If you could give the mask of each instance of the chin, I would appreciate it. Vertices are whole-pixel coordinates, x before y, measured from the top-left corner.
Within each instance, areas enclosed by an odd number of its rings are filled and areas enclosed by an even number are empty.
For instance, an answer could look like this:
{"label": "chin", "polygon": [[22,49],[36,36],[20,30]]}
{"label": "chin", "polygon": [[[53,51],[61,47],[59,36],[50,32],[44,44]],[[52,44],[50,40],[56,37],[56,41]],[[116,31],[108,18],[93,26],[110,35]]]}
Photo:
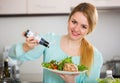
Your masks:
{"label": "chin", "polygon": [[79,40],[80,39],[80,35],[78,35],[76,36],[71,33],[69,35],[72,40]]}
{"label": "chin", "polygon": [[71,38],[73,40],[79,40],[80,38],[81,37],[75,36],[72,35]]}

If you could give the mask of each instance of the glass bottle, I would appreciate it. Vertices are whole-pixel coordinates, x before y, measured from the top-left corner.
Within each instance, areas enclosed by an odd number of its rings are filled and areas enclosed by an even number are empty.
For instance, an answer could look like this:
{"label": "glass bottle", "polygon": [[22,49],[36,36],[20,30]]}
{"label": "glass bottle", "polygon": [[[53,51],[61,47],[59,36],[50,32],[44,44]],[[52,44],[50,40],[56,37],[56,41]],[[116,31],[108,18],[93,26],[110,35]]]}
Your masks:
{"label": "glass bottle", "polygon": [[106,73],[105,83],[113,83],[114,79],[114,77],[112,75],[112,70],[107,70]]}
{"label": "glass bottle", "polygon": [[34,36],[37,41],[38,39],[38,42],[39,44],[49,48],[49,42],[44,39],[38,35],[33,33],[32,31],[28,30],[27,30],[24,35],[26,37]]}
{"label": "glass bottle", "polygon": [[5,58],[4,62],[4,66],[3,77],[5,78],[9,78],[10,77],[10,73],[8,63],[8,58]]}

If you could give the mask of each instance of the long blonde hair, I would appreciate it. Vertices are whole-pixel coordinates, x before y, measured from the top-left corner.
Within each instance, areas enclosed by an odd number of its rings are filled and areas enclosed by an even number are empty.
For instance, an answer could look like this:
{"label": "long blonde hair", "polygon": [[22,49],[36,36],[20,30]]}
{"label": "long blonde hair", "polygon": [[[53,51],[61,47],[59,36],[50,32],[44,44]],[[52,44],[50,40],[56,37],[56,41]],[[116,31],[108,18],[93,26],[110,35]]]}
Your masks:
{"label": "long blonde hair", "polygon": [[[86,2],[82,3],[81,3],[74,8],[71,13],[69,17],[69,20],[73,14],[77,12],[82,12],[86,17],[88,21],[89,25],[89,29],[88,34],[92,32],[93,31],[95,27],[97,22],[98,16],[97,12],[96,7],[89,3],[84,3]],[[81,42],[80,50],[81,58],[80,62],[81,60],[80,64],[82,64],[88,67],[89,71],[88,70],[88,74],[90,74],[90,70],[93,62],[94,55],[94,51],[93,46],[89,43],[91,42],[88,42],[84,37]]]}

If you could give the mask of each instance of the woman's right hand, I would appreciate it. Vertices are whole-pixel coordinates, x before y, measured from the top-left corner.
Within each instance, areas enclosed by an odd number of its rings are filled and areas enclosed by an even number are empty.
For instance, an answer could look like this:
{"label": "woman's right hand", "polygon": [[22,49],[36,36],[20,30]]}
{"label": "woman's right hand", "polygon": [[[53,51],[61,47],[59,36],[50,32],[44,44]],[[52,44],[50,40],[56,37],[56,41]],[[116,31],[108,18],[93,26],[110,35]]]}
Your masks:
{"label": "woman's right hand", "polygon": [[[27,39],[24,35],[25,39],[25,43],[23,44],[23,48],[25,52],[26,52],[32,49],[36,46],[38,45],[38,40],[35,40],[34,36],[28,37]],[[24,34],[26,32],[23,32],[23,36]]]}

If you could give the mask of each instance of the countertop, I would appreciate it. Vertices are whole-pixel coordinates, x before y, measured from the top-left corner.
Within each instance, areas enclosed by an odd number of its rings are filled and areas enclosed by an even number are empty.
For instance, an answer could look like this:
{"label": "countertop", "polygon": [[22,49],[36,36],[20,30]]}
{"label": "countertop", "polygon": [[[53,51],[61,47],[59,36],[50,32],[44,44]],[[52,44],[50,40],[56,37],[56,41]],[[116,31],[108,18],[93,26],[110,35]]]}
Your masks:
{"label": "countertop", "polygon": [[20,74],[20,79],[22,83],[42,83],[42,78],[43,78],[42,74]]}

